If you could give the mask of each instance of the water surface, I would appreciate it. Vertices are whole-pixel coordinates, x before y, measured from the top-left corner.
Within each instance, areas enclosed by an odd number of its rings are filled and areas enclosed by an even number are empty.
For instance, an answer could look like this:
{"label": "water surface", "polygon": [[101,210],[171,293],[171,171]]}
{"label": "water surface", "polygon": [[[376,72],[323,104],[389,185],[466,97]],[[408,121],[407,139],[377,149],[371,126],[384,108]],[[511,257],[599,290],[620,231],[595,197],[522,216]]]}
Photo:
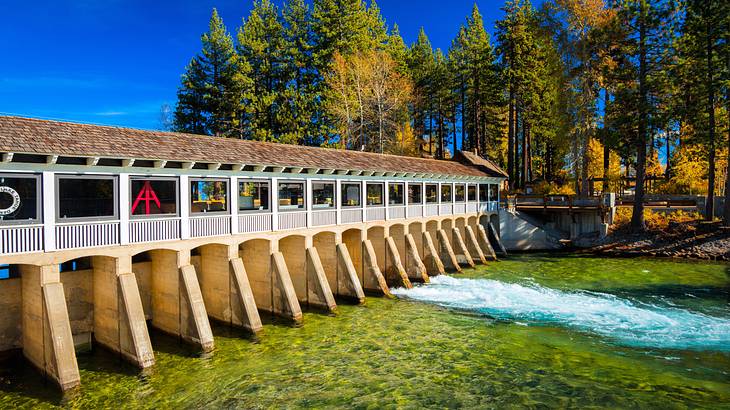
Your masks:
{"label": "water surface", "polygon": [[0,367],[0,407],[132,407],[333,408],[488,408],[523,407],[683,408],[688,407],[730,408],[730,356],[728,339],[728,264],[630,259],[616,259],[536,254],[516,256],[450,277],[435,278],[434,283],[408,291],[396,290],[397,299],[369,297],[364,307],[340,304],[337,317],[308,311],[301,328],[271,321],[257,340],[224,327],[214,326],[216,349],[211,355],[198,355],[173,338],[152,333],[157,362],[153,370],[142,374],[101,349],[79,357],[82,387],[63,397],[23,363]]}

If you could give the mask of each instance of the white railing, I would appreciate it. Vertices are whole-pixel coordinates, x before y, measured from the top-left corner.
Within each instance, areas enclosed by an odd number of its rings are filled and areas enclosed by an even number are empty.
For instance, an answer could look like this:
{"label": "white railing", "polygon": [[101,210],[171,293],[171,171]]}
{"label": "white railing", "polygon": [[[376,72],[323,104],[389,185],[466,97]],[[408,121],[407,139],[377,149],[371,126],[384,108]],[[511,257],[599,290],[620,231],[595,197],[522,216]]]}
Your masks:
{"label": "white railing", "polygon": [[129,222],[129,239],[130,243],[139,243],[172,240],[180,238],[180,218],[167,218],[165,219],[153,219],[133,220]]}
{"label": "white railing", "polygon": [[423,208],[425,208],[421,205],[409,205],[407,208],[407,216],[408,218],[417,217],[422,217],[423,215]]}
{"label": "white railing", "polygon": [[451,215],[452,213],[452,204],[448,203],[450,204],[441,204],[440,207],[440,214],[443,215]]}
{"label": "white railing", "polygon": [[333,209],[329,210],[313,211],[312,214],[312,226],[316,226],[335,225],[337,221],[336,220],[337,211]]}
{"label": "white railing", "polygon": [[239,214],[238,219],[238,224],[239,232],[241,233],[264,232],[272,230],[272,213],[254,213],[252,214]]}
{"label": "white railing", "polygon": [[394,207],[389,207],[388,215],[389,219],[402,219],[406,217],[406,210],[405,206],[392,206]]}
{"label": "white railing", "polygon": [[216,216],[201,216],[191,217],[189,221],[190,225],[190,237],[203,237],[227,235],[231,233],[231,220],[229,215],[220,215]]}
{"label": "white railing", "polygon": [[495,201],[488,203],[488,207],[489,211],[498,211],[499,207],[499,203]]}
{"label": "white railing", "polygon": [[466,208],[467,213],[476,213],[478,210],[478,204],[474,202],[468,202]]}
{"label": "white railing", "polygon": [[489,203],[487,202],[480,202],[479,205],[479,212],[485,212],[489,211]]}
{"label": "white railing", "polygon": [[299,211],[295,212],[282,212],[278,214],[278,225],[279,229],[287,229],[306,228],[306,223],[307,213],[304,211]]}
{"label": "white railing", "polygon": [[341,223],[344,224],[354,223],[358,223],[362,222],[362,209],[358,208],[359,209],[341,209]]}
{"label": "white railing", "polygon": [[375,207],[371,208],[367,208],[366,211],[366,221],[383,220],[385,220],[385,208],[383,207]]}
{"label": "white railing", "polygon": [[464,203],[455,203],[454,206],[453,210],[454,214],[461,214],[466,213],[466,204]]}
{"label": "white railing", "polygon": [[39,252],[43,250],[43,225],[29,225],[21,226],[18,225],[0,228],[0,255],[7,254]]}
{"label": "white railing", "polygon": [[429,216],[434,216],[438,215],[439,205],[437,204],[426,204],[424,208],[424,216],[428,217]]}
{"label": "white railing", "polygon": [[55,229],[56,243],[56,248],[60,250],[69,249],[106,246],[119,244],[119,227],[120,223],[117,221],[109,222],[91,222],[69,223],[56,225]]}

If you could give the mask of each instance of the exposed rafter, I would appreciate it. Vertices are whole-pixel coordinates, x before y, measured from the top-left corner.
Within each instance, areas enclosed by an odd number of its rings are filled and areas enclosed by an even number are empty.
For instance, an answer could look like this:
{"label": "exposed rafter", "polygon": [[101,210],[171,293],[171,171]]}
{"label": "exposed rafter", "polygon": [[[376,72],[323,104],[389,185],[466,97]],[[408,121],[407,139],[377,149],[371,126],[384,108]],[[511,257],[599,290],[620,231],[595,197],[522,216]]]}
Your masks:
{"label": "exposed rafter", "polygon": [[100,159],[99,157],[88,157],[90,158],[86,158],[86,165],[89,166],[96,166],[98,163]]}

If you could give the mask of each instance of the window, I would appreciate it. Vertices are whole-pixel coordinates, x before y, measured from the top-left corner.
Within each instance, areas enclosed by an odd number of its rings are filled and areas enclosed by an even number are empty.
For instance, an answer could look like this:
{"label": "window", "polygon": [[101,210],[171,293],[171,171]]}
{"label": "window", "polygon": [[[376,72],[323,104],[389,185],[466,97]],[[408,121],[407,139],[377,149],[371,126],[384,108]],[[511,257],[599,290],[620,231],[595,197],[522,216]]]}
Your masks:
{"label": "window", "polygon": [[40,222],[40,177],[36,175],[4,174],[0,174],[0,225],[27,223],[36,223]]}
{"label": "window", "polygon": [[422,204],[422,186],[419,182],[419,184],[408,184],[408,200],[409,204]]}
{"label": "window", "polygon": [[441,187],[441,202],[452,202],[452,186],[449,184],[442,184]]}
{"label": "window", "polygon": [[489,192],[489,201],[497,201],[498,199],[498,192],[499,186],[496,184],[489,184],[490,191]]}
{"label": "window", "polygon": [[238,207],[239,211],[269,211],[269,181],[252,181],[246,180],[238,182]]}
{"label": "window", "polygon": [[117,215],[117,181],[115,177],[99,176],[57,176],[56,183],[58,203],[57,210],[57,219],[62,220],[71,220],[79,218],[116,219]]}
{"label": "window", "polygon": [[381,206],[384,204],[383,197],[383,183],[366,183],[367,205],[370,206]]}
{"label": "window", "polygon": [[130,199],[130,214],[135,217],[141,217],[153,215],[177,215],[177,180],[173,179],[141,178],[131,178],[130,183],[131,192]]}
{"label": "window", "polygon": [[476,201],[477,194],[476,191],[476,185],[469,184],[467,188],[467,200],[471,202],[472,201]]}
{"label": "window", "polygon": [[191,180],[191,213],[209,213],[214,212],[219,213],[228,212],[228,180],[198,179],[196,180]]}
{"label": "window", "polygon": [[335,182],[312,182],[312,206],[314,209],[329,208],[335,208]]}
{"label": "window", "polygon": [[357,207],[361,206],[361,184],[357,183],[342,183],[341,188],[341,193],[342,201],[341,205],[344,207]]}
{"label": "window", "polygon": [[404,183],[389,183],[389,205],[404,205]]}
{"label": "window", "polygon": [[295,210],[304,208],[304,182],[281,182],[278,184],[279,202],[279,210]]}
{"label": "window", "polygon": [[438,185],[436,184],[426,184],[425,187],[426,203],[438,203]]}
{"label": "window", "polygon": [[487,184],[479,184],[479,202],[486,202],[489,200],[488,193],[489,185]]}
{"label": "window", "polygon": [[455,201],[458,202],[464,202],[465,198],[465,186],[462,184],[456,184],[455,187],[454,191],[455,195]]}

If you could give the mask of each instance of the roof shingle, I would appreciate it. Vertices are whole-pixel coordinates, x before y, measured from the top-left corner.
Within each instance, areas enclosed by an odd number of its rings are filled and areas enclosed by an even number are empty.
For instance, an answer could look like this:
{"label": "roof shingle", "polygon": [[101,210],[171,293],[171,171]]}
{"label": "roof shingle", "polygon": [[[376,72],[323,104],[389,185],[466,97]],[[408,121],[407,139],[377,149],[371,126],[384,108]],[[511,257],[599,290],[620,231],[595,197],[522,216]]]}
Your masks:
{"label": "roof shingle", "polygon": [[427,159],[346,150],[311,147],[168,132],[163,132],[35,119],[11,116],[0,116],[0,151],[9,152],[50,155],[125,158],[174,161],[232,163],[256,165],[330,169],[341,169],[383,172],[428,173],[464,176],[497,176],[478,166],[472,166],[455,161]]}

